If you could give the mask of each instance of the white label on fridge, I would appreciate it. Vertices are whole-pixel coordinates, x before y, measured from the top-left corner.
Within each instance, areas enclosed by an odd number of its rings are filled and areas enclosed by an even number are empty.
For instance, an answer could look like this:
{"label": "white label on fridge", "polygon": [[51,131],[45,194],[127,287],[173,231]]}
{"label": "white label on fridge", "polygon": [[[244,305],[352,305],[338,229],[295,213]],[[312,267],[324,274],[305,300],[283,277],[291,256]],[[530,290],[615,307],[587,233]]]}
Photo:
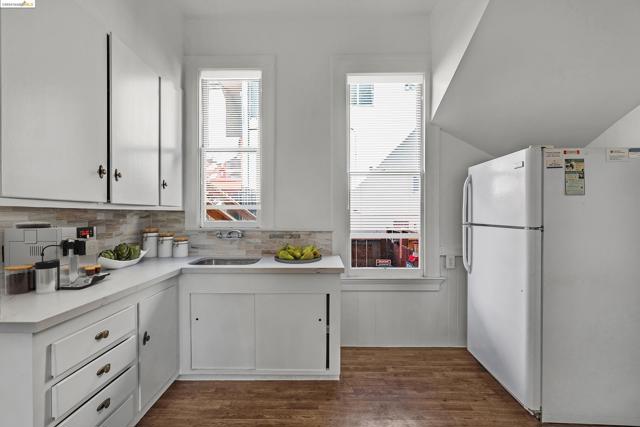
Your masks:
{"label": "white label on fridge", "polygon": [[611,162],[620,161],[625,161],[629,159],[629,149],[625,148],[607,148],[606,151],[606,156],[607,161]]}
{"label": "white label on fridge", "polygon": [[563,153],[561,149],[544,149],[544,162],[545,168],[564,168],[563,157]]}
{"label": "white label on fridge", "polygon": [[584,159],[565,159],[565,195],[585,195],[585,176]]}

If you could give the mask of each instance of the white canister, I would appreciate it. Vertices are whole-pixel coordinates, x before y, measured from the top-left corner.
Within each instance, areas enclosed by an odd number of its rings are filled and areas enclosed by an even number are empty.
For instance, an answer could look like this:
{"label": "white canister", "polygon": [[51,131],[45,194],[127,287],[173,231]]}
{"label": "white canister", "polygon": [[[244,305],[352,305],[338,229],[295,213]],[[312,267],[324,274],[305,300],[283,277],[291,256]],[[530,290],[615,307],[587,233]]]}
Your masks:
{"label": "white canister", "polygon": [[143,235],[142,249],[147,251],[146,258],[153,258],[158,256],[158,240],[159,236],[158,229],[148,228],[144,230]]}
{"label": "white canister", "polygon": [[173,258],[183,258],[188,256],[188,252],[189,242],[188,237],[184,236],[175,236],[173,244]]}
{"label": "white canister", "polygon": [[174,238],[173,234],[167,233],[160,233],[158,238],[157,253],[158,258],[167,258],[172,257],[173,249],[172,247]]}

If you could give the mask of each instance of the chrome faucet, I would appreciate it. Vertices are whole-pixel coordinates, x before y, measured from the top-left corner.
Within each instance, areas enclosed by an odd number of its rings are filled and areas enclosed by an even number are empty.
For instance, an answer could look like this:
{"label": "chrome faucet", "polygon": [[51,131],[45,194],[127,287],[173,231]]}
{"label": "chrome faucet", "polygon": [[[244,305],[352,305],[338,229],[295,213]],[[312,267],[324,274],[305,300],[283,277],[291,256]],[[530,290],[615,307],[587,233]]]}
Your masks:
{"label": "chrome faucet", "polygon": [[244,232],[240,230],[230,230],[226,231],[217,231],[215,235],[216,235],[217,238],[225,240],[238,240],[244,237]]}

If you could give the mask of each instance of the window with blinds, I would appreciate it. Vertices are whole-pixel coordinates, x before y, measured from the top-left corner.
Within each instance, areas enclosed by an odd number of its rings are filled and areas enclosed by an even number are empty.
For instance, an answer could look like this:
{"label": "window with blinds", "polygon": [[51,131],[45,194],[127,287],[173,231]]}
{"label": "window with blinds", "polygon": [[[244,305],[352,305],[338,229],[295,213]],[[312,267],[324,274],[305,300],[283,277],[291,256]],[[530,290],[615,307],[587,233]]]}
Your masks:
{"label": "window with blinds", "polygon": [[208,70],[200,73],[200,137],[202,192],[202,226],[212,225],[248,223],[256,223],[259,217],[261,200],[261,160],[261,70]]}
{"label": "window with blinds", "polygon": [[349,149],[348,175],[349,181],[349,226],[352,268],[375,268],[416,269],[420,268],[422,228],[424,160],[423,155],[423,75],[389,74],[358,75],[348,75],[347,81],[350,98],[348,103]]}

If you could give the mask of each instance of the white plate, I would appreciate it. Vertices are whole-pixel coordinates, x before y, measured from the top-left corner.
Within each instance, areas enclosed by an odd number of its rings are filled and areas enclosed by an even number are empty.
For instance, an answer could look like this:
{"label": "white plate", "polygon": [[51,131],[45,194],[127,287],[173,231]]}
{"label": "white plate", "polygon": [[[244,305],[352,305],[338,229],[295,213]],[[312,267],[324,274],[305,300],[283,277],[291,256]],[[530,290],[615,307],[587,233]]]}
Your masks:
{"label": "white plate", "polygon": [[141,250],[140,257],[136,259],[132,260],[122,261],[110,259],[102,257],[98,258],[97,262],[107,269],[118,269],[131,266],[136,264],[145,256],[148,251],[144,250]]}

